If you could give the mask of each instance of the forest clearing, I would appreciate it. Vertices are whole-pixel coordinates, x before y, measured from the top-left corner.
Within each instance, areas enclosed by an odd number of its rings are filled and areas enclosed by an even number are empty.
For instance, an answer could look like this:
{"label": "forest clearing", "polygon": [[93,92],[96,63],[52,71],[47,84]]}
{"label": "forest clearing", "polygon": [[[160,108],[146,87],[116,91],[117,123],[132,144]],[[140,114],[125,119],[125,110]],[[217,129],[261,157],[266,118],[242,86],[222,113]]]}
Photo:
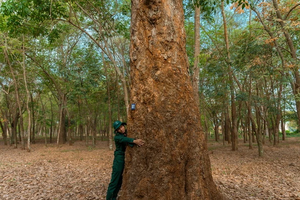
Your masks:
{"label": "forest clearing", "polygon": [[[210,1],[196,0],[129,0],[117,1],[103,0],[99,1],[83,0],[62,1],[54,0],[0,0],[0,138],[0,199],[102,199],[115,200],[120,193],[119,200],[165,200],[300,199],[299,164],[299,137],[290,138],[300,132],[300,0],[214,0]],[[136,145],[141,148],[126,148],[126,145]],[[211,137],[208,142],[208,152],[206,148],[207,137]],[[114,144],[117,150],[113,154]]]}
{"label": "forest clearing", "polygon": [[[108,142],[101,142],[99,141],[95,147],[90,146],[86,146],[85,142],[75,142],[72,146],[68,145],[63,145],[59,147],[55,144],[48,144],[47,147],[43,144],[36,144],[32,145],[32,152],[29,152],[11,147],[0,145],[0,199],[4,200],[23,199],[40,199],[59,200],[66,199],[70,200],[74,199],[105,199],[106,190],[110,179],[113,156],[113,151],[108,149]],[[300,199],[300,137],[294,137],[281,142],[277,148],[266,143],[264,157],[260,158],[257,153],[257,146],[250,150],[247,144],[240,142],[238,151],[231,151],[230,145],[224,145],[213,141],[209,141],[208,146],[212,169],[212,174],[215,182],[223,194],[229,199],[243,199],[247,200],[252,199],[258,200],[277,199],[295,200]]]}

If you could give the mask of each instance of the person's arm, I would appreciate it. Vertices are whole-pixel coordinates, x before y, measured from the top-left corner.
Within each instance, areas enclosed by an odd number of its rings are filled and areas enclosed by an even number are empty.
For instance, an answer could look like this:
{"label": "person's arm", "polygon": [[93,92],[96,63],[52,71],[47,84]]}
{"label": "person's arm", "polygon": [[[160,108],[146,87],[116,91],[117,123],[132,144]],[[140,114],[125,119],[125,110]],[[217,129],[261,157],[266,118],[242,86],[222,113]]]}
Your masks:
{"label": "person's arm", "polygon": [[124,135],[116,135],[114,138],[115,141],[121,143],[134,143],[134,141],[135,139],[123,136]]}
{"label": "person's arm", "polygon": [[135,144],[139,146],[141,146],[146,142],[141,139],[135,139],[127,137],[125,137],[121,135],[117,135],[114,137],[115,141],[116,141],[120,143],[126,143]]}
{"label": "person's arm", "polygon": [[132,142],[135,144],[139,146],[139,147],[143,145],[144,145],[145,141],[141,139],[136,139]]}

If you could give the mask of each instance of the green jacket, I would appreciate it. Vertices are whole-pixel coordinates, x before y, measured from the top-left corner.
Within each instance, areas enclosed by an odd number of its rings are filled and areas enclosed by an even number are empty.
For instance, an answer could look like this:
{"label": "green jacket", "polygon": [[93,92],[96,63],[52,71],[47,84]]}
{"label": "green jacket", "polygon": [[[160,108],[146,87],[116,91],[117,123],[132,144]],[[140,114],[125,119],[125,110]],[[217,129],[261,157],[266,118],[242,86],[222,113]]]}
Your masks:
{"label": "green jacket", "polygon": [[133,138],[129,138],[122,134],[118,133],[117,132],[114,138],[116,148],[115,153],[115,155],[125,155],[126,146],[128,145],[129,146],[133,147],[134,145],[133,141],[135,140]]}

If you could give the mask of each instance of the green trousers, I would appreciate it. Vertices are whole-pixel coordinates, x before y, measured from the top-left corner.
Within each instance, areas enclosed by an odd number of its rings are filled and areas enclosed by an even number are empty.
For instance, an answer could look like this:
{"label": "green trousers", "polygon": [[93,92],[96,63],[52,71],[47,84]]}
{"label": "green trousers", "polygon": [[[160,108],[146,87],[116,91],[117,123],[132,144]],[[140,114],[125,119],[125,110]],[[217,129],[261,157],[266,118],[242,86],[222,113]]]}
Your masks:
{"label": "green trousers", "polygon": [[113,167],[111,179],[110,183],[108,187],[107,193],[106,200],[116,200],[117,198],[117,196],[122,184],[122,176],[124,168],[124,155],[115,155],[113,163]]}

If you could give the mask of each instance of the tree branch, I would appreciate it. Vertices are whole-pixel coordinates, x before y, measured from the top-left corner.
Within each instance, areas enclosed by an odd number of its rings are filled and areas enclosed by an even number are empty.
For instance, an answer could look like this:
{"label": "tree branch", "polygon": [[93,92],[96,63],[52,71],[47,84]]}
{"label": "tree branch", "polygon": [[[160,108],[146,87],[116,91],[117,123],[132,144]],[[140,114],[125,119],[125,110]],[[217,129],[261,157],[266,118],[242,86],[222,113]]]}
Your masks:
{"label": "tree branch", "polygon": [[299,3],[295,5],[288,11],[287,15],[284,17],[284,20],[286,20],[294,9],[296,9],[299,5],[300,7],[300,3]]}
{"label": "tree branch", "polygon": [[[260,15],[257,10],[253,7],[251,5],[251,8],[256,14],[259,20],[263,26],[265,31],[268,33],[272,40],[273,39],[274,39],[273,33],[271,31],[266,25],[262,19]],[[284,67],[285,61],[281,51],[280,52],[279,46],[276,40],[274,40],[274,43],[280,58],[281,58],[282,64],[283,68]]]}

